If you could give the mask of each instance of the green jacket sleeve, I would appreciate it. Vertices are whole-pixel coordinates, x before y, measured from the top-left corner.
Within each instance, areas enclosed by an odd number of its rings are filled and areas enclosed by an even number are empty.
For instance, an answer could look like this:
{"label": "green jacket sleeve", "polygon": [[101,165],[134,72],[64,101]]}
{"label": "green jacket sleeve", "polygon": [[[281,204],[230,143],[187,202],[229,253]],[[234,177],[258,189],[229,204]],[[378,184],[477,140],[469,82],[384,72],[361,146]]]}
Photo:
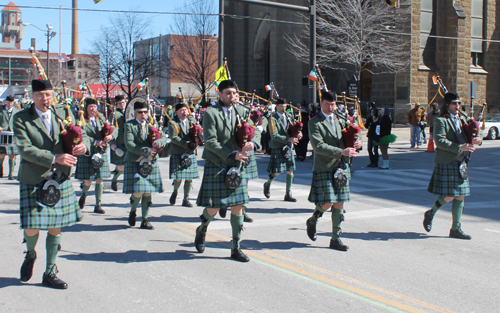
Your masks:
{"label": "green jacket sleeve", "polygon": [[442,117],[437,117],[439,118],[435,118],[434,122],[433,137],[435,141],[437,148],[450,152],[458,154],[460,150],[461,144],[453,142],[447,139],[446,119]]}
{"label": "green jacket sleeve", "polygon": [[314,122],[311,119],[308,123],[309,132],[309,136],[311,143],[314,148],[314,152],[322,156],[336,159],[340,159],[342,155],[342,149],[325,143],[325,141],[321,133],[320,127],[320,123]]}
{"label": "green jacket sleeve", "polygon": [[217,121],[216,115],[213,113],[217,110],[213,109],[214,112],[210,112],[207,110],[204,115],[203,124],[203,132],[205,141],[205,149],[207,149],[211,152],[218,156],[221,160],[227,160],[232,151],[228,146],[224,146],[219,142],[216,125]]}

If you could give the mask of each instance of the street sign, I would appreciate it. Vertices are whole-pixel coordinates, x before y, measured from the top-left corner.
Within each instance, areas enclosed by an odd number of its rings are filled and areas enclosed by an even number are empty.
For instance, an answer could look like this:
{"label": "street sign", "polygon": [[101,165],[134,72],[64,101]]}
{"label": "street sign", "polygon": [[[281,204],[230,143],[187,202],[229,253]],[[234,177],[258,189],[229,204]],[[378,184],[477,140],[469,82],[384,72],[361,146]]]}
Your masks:
{"label": "street sign", "polygon": [[353,75],[349,82],[348,87],[348,96],[351,97],[358,96],[358,91],[359,91],[357,78]]}

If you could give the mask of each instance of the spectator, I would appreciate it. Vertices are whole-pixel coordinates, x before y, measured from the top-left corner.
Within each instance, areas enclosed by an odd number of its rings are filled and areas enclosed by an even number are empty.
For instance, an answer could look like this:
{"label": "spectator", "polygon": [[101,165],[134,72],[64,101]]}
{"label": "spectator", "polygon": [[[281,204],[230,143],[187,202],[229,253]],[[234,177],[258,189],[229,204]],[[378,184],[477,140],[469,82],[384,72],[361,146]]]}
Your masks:
{"label": "spectator", "polygon": [[375,132],[375,137],[374,141],[380,148],[382,155],[383,161],[383,165],[378,168],[385,169],[390,169],[389,165],[389,161],[388,148],[389,144],[395,142],[397,137],[391,133],[392,126],[392,122],[390,116],[390,108],[382,108],[380,114],[380,119]]}
{"label": "spectator", "polygon": [[420,127],[420,123],[425,120],[424,110],[420,109],[420,103],[415,103],[414,108],[409,111],[408,116],[408,122],[411,128],[411,139],[410,137],[411,147],[409,148],[419,148],[422,144],[421,131]]}
{"label": "spectator", "polygon": [[379,117],[377,108],[375,107],[373,102],[371,110],[370,108],[369,115],[367,118],[365,127],[368,129],[367,137],[368,139],[368,151],[370,160],[370,164],[367,165],[367,167],[378,167],[379,155],[378,150],[378,146],[374,142],[376,128],[379,123]]}

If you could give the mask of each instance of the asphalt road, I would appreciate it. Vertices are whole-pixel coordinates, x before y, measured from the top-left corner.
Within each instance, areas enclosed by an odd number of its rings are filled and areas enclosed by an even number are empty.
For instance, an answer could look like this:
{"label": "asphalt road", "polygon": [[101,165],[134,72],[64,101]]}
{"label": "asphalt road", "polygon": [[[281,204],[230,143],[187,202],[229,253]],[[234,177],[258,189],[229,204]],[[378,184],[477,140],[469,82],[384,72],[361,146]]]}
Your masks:
{"label": "asphalt road", "polygon": [[[45,265],[45,231],[41,234],[37,248],[38,258],[31,281],[23,284],[19,279],[19,270],[23,260],[25,247],[19,227],[18,199],[19,191],[17,182],[0,179],[0,242],[0,312],[315,312],[499,312],[500,270],[498,260],[500,256],[500,199],[498,191],[500,170],[500,140],[486,142],[474,153],[469,166],[472,195],[466,198],[462,222],[464,231],[474,238],[470,241],[447,238],[451,223],[450,203],[435,216],[432,232],[426,233],[422,226],[423,214],[437,199],[426,190],[433,167],[433,153],[426,153],[424,149],[409,149],[409,128],[394,129],[399,140],[389,148],[391,171],[364,167],[369,163],[366,147],[354,161],[351,185],[351,202],[347,204],[342,240],[351,247],[347,253],[328,249],[331,232],[330,213],[325,213],[318,223],[318,240],[312,243],[306,235],[305,222],[315,207],[307,201],[310,186],[312,158],[298,164],[292,191],[298,203],[283,202],[286,176],[282,175],[273,182],[271,199],[264,199],[262,186],[267,176],[267,155],[257,154],[260,178],[249,183],[251,201],[247,212],[256,222],[245,225],[242,244],[244,251],[252,260],[248,263],[240,263],[229,259],[231,230],[229,220],[217,217],[210,225],[206,253],[198,254],[193,246],[194,234],[202,208],[181,208],[182,186],[176,207],[168,204],[172,188],[168,175],[168,160],[160,160],[166,192],[154,195],[150,219],[156,230],[151,231],[128,227],[129,196],[110,190],[110,181],[106,181],[103,202],[106,215],[92,214],[94,202],[92,186],[81,223],[63,230],[62,250],[58,257],[59,277],[69,283],[68,290],[54,290],[40,285]],[[194,204],[201,179],[195,182],[190,198]],[[78,196],[80,182],[72,180]],[[204,168],[200,160],[200,175]]]}

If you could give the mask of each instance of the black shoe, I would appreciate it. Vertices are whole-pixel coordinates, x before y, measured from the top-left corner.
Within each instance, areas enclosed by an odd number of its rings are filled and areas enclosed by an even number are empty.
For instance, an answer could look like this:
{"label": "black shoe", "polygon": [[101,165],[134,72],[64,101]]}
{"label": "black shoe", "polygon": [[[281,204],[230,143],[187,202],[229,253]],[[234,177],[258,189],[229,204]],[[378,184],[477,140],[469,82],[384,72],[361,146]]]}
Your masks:
{"label": "black shoe", "polygon": [[145,219],[143,219],[140,226],[141,229],[146,229],[153,230],[154,228],[149,222],[147,218]]}
{"label": "black shoe", "polygon": [[332,249],[340,250],[341,251],[346,251],[350,248],[348,246],[343,244],[340,238],[339,238],[335,240],[332,239],[331,238],[329,247]]}
{"label": "black shoe", "polygon": [[0,166],[0,178],[3,178],[3,166],[4,165]]}
{"label": "black shoe", "polygon": [[471,236],[464,233],[461,228],[455,229],[457,230],[450,229],[450,232],[449,237],[454,238],[469,240],[471,240]]}
{"label": "black shoe", "polygon": [[270,197],[270,183],[269,185],[266,181],[266,183],[264,183],[264,194],[267,199],[271,198]]}
{"label": "black shoe", "polygon": [[243,214],[244,218],[244,222],[251,223],[254,221],[251,217],[250,217],[244,212]]}
{"label": "black shoe", "polygon": [[86,198],[87,197],[82,195],[79,200],[78,202],[79,206],[79,207],[82,211],[85,206]]}
{"label": "black shoe", "polygon": [[97,204],[94,208],[94,213],[100,214],[104,214],[105,212],[102,208],[100,204],[98,206]]}
{"label": "black shoe", "polygon": [[306,222],[307,230],[307,234],[309,238],[313,241],[316,241],[317,237],[316,232],[316,223],[313,223],[312,220],[314,218],[310,217]]}
{"label": "black shoe", "polygon": [[220,209],[219,210],[219,214],[221,218],[225,218],[227,213],[227,208],[222,208]]}
{"label": "black shoe", "polygon": [[294,199],[291,195],[292,194],[287,194],[286,196],[285,194],[284,201],[291,202],[295,202],[297,201],[295,197]]}
{"label": "black shoe", "polygon": [[236,249],[231,249],[231,258],[241,262],[248,262],[251,260],[238,248]]}
{"label": "black shoe", "polygon": [[54,273],[50,274],[43,273],[42,285],[53,288],[58,289],[67,289],[68,287],[67,283],[59,279]]}
{"label": "black shoe", "polygon": [[171,196],[169,201],[171,205],[175,205],[177,196],[177,191],[174,191]]}
{"label": "black shoe", "polygon": [[432,221],[433,219],[432,210],[429,210],[424,213],[423,228],[428,232],[430,232],[432,228]]}
{"label": "black shoe", "polygon": [[198,226],[197,230],[196,228],[196,234],[194,243],[195,245],[196,250],[200,253],[203,253],[205,250],[205,242],[206,232],[204,233],[201,232],[201,226]]}
{"label": "black shoe", "polygon": [[30,280],[32,276],[34,264],[37,257],[36,256],[36,252],[34,251],[35,256],[32,258],[30,257],[30,253],[26,251],[26,255],[20,271],[20,277],[21,281],[26,282]]}
{"label": "black shoe", "polygon": [[13,176],[11,175],[9,175],[8,178],[8,180],[14,180]]}
{"label": "black shoe", "polygon": [[188,199],[184,199],[182,203],[182,206],[187,207],[193,207],[193,206]]}
{"label": "black shoe", "polygon": [[128,224],[132,227],[136,225],[136,211],[130,211],[128,220]]}
{"label": "black shoe", "polygon": [[117,191],[117,183],[116,181],[112,181],[111,185],[111,189],[114,191]]}

